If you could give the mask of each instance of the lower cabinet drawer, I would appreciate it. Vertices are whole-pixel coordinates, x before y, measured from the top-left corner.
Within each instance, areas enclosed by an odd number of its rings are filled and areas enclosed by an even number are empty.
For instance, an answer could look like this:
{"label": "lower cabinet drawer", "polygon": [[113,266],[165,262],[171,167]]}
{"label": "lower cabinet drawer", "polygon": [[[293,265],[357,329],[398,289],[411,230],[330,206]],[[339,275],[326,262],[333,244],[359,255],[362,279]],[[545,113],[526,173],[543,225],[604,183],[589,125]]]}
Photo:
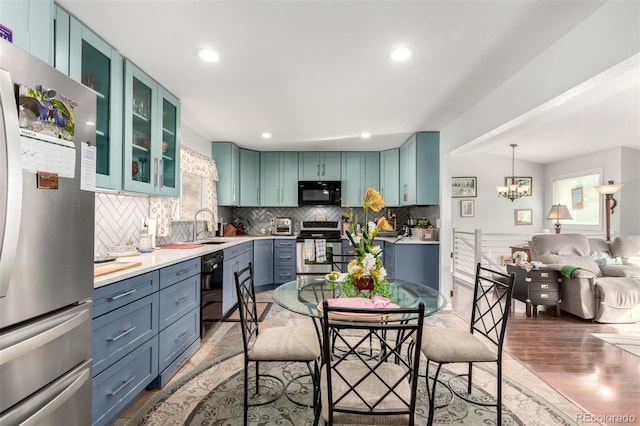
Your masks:
{"label": "lower cabinet drawer", "polygon": [[274,283],[279,284],[286,282],[291,281],[296,279],[296,267],[288,265],[275,265],[274,268]]}
{"label": "lower cabinet drawer", "polygon": [[195,276],[166,288],[162,289],[159,293],[160,298],[159,303],[159,308],[160,330],[165,328],[190,311],[200,306],[200,276]]}
{"label": "lower cabinet drawer", "polygon": [[107,368],[128,353],[158,333],[158,293],[153,294],[112,311],[93,320],[93,372],[94,376]]}
{"label": "lower cabinet drawer", "polygon": [[200,327],[200,309],[195,309],[159,333],[159,371],[162,371],[171,363],[188,347],[197,339],[199,339]]}
{"label": "lower cabinet drawer", "polygon": [[531,282],[533,283],[529,283],[529,291],[538,292],[538,291],[543,292],[559,292],[559,284],[556,282]]}
{"label": "lower cabinet drawer", "polygon": [[162,371],[153,385],[155,387],[164,387],[168,382],[189,360],[197,351],[200,347],[201,339],[197,339],[183,352],[170,364]]}
{"label": "lower cabinet drawer", "polygon": [[532,304],[537,305],[549,305],[556,304],[559,299],[559,292],[539,291],[529,292],[529,298]]}
{"label": "lower cabinet drawer", "polygon": [[288,265],[295,264],[295,247],[274,247],[274,265]]}
{"label": "lower cabinet drawer", "polygon": [[158,376],[157,335],[145,343],[101,373],[94,377],[93,381],[92,402],[92,425],[111,425],[119,414],[123,410],[145,390],[147,386]]}

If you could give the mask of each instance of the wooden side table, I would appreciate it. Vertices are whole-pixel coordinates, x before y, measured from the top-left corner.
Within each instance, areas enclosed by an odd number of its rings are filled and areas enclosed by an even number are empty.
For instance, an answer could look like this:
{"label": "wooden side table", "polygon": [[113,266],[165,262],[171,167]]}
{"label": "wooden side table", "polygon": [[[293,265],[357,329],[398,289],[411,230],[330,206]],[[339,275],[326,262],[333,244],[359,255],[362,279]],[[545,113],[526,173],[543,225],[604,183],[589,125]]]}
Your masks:
{"label": "wooden side table", "polygon": [[530,267],[520,266],[513,264],[507,264],[507,271],[516,273],[513,294],[513,298],[526,303],[526,316],[530,317],[533,309],[533,314],[537,315],[537,306],[540,305],[546,306],[555,305],[557,317],[561,315],[561,309],[560,286],[562,282],[562,277],[559,271],[547,268],[541,268],[533,269]]}

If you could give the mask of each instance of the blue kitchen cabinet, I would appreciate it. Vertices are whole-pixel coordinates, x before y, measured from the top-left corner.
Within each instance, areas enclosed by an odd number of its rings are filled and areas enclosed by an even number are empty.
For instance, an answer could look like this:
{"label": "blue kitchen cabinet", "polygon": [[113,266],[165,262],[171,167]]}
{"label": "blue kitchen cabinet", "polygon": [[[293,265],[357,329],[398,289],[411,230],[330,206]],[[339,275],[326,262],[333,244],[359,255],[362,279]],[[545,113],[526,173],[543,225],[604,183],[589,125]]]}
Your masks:
{"label": "blue kitchen cabinet", "polygon": [[395,269],[395,244],[391,243],[385,243],[384,251],[382,255],[383,257],[383,263],[386,271],[389,278],[396,278]]}
{"label": "blue kitchen cabinet", "polygon": [[273,278],[274,284],[281,284],[296,279],[296,239],[274,239],[274,254],[273,259],[274,267]]}
{"label": "blue kitchen cabinet", "polygon": [[396,207],[400,206],[400,162],[399,157],[400,155],[398,147],[393,149],[385,150],[380,152],[380,192],[384,199],[387,207]]}
{"label": "blue kitchen cabinet", "polygon": [[343,152],[341,161],[342,167],[342,198],[341,205],[345,207],[362,205],[362,201],[367,189],[372,188],[378,190],[380,182],[379,179],[380,158],[378,152]]}
{"label": "blue kitchen cabinet", "polygon": [[239,244],[224,250],[223,273],[222,317],[228,315],[236,306],[238,302],[236,288],[234,273],[244,269],[253,258],[253,242],[251,241],[245,243]]}
{"label": "blue kitchen cabinet", "polygon": [[439,166],[440,162],[439,145],[439,132],[420,132],[412,135],[400,148],[400,182],[401,198],[400,202],[401,206],[420,205],[439,205]]}
{"label": "blue kitchen cabinet", "polygon": [[298,173],[300,181],[323,181],[337,181],[341,179],[341,157],[340,152],[300,152],[298,165],[299,169]]}
{"label": "blue kitchen cabinet", "polygon": [[[96,145],[97,149],[96,168],[96,187],[122,190],[123,106],[123,59],[118,52],[73,17],[64,18],[64,10],[58,9],[58,16],[56,22],[56,31],[65,31],[64,24],[68,20],[67,32],[68,36],[68,73],[70,77],[86,86],[96,94],[97,105],[96,118]],[[56,40],[56,67],[63,70],[65,56],[63,42],[63,35],[57,35]]]}
{"label": "blue kitchen cabinet", "polygon": [[219,179],[216,184],[218,204],[222,206],[239,206],[240,158],[240,150],[238,146],[231,142],[212,142],[212,156],[215,161]]}
{"label": "blue kitchen cabinet", "polygon": [[124,66],[125,77],[124,82],[124,97],[123,188],[130,191],[144,193],[152,195],[179,196],[180,160],[179,156],[180,136],[180,105],[178,100],[127,59]]}
{"label": "blue kitchen cabinet", "polygon": [[240,173],[239,184],[239,205],[245,207],[256,207],[260,205],[260,152],[246,149],[239,149],[239,169]]}
{"label": "blue kitchen cabinet", "polygon": [[22,0],[18,1],[0,1],[0,23],[12,31],[13,44],[50,65],[54,65],[53,57],[54,45],[54,28],[55,6],[53,0]]}
{"label": "blue kitchen cabinet", "polygon": [[255,239],[253,243],[253,257],[254,279],[254,283],[256,287],[271,285],[273,282],[274,256],[274,240],[270,238],[264,238],[260,239]]}
{"label": "blue kitchen cabinet", "polygon": [[260,205],[264,207],[298,207],[298,152],[260,152],[260,182],[261,186],[260,201]]}
{"label": "blue kitchen cabinet", "polygon": [[[439,291],[439,244],[395,244],[393,250],[393,259],[389,261],[393,263],[393,273],[395,278],[404,280],[428,286]],[[390,253],[388,246],[385,250],[385,254]],[[385,256],[385,264],[387,259]],[[389,269],[388,272],[391,277]]]}

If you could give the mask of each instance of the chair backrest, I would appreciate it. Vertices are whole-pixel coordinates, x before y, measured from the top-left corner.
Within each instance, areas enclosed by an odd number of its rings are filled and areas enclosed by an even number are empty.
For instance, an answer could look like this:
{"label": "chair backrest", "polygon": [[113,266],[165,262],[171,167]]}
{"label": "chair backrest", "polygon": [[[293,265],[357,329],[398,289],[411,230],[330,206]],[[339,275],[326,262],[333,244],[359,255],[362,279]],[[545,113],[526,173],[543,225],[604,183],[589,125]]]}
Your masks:
{"label": "chair backrest", "polygon": [[497,346],[499,357],[501,353],[509,312],[511,307],[515,273],[507,274],[501,271],[483,267],[478,263],[476,269],[474,292],[470,329],[470,333],[480,333]]}
{"label": "chair backrest", "polygon": [[245,354],[247,353],[249,346],[253,339],[257,336],[259,331],[258,324],[258,319],[253,276],[253,268],[251,262],[247,267],[234,273],[238,303],[238,308],[242,333]]}
{"label": "chair backrest", "polygon": [[354,254],[333,254],[332,259],[332,270],[337,271],[343,272],[347,272],[349,262],[354,258]]}
{"label": "chair backrest", "polygon": [[[331,420],[334,413],[348,413],[352,415],[379,416],[413,416],[415,410],[420,351],[416,350],[409,356],[406,349],[413,339],[417,348],[421,343],[425,307],[422,301],[417,307],[388,309],[363,309],[330,307],[326,299],[322,304],[323,316],[323,359],[325,363],[328,408]],[[390,368],[402,373],[392,380],[383,380],[384,374]],[[408,385],[411,389],[409,397],[399,391],[399,387]],[[378,344],[376,356],[371,356],[371,342]],[[341,384],[339,392],[333,385],[337,380]],[[396,321],[400,318],[416,318],[410,321]],[[333,350],[339,346],[341,351]]]}

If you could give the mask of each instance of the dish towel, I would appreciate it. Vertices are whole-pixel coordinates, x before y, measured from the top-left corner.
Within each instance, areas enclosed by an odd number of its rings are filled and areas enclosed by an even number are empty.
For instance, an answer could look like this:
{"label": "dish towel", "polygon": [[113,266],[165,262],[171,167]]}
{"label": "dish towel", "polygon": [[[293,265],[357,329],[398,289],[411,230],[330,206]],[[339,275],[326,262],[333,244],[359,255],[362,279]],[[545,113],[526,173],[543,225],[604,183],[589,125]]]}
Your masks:
{"label": "dish towel", "polygon": [[307,261],[315,261],[315,254],[314,250],[315,250],[314,240],[312,239],[305,239],[304,244],[304,260]]}
{"label": "dish towel", "polygon": [[323,263],[327,261],[326,254],[326,240],[322,239],[316,239],[315,242],[315,252],[316,262],[321,263]]}

